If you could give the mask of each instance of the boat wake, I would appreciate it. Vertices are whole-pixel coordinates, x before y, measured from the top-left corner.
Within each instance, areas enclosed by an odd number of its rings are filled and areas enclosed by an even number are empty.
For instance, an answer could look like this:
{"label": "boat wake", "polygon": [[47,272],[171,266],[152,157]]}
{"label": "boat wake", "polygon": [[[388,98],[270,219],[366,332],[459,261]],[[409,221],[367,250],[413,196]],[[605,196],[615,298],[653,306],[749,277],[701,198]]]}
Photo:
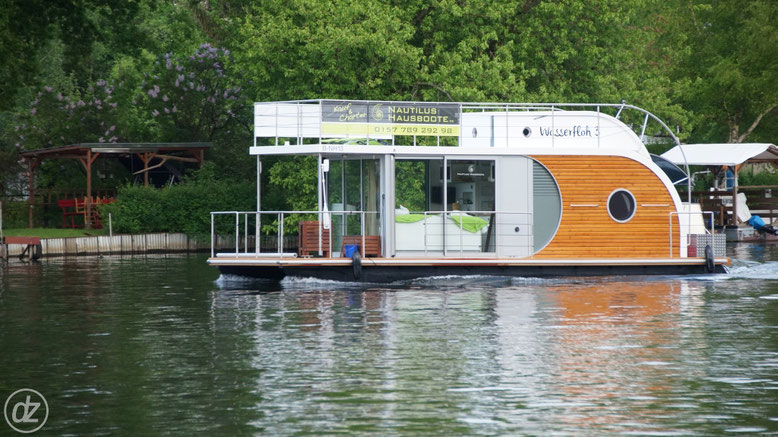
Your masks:
{"label": "boat wake", "polygon": [[280,281],[281,285],[286,289],[310,289],[333,288],[347,288],[362,287],[372,284],[357,282],[348,282],[307,277],[287,276]]}
{"label": "boat wake", "polygon": [[260,278],[255,278],[237,275],[226,274],[222,274],[213,282],[222,290],[252,290],[265,289],[270,284],[277,284],[278,281]]}
{"label": "boat wake", "polygon": [[476,283],[481,284],[485,283],[498,282],[504,283],[511,280],[507,277],[499,277],[484,275],[441,275],[437,276],[430,276],[404,281],[398,281],[398,283],[403,283],[418,286],[455,286],[466,285]]}
{"label": "boat wake", "polygon": [[727,277],[734,279],[755,279],[778,280],[778,261],[774,261],[762,263],[751,261],[743,261],[735,260]]}

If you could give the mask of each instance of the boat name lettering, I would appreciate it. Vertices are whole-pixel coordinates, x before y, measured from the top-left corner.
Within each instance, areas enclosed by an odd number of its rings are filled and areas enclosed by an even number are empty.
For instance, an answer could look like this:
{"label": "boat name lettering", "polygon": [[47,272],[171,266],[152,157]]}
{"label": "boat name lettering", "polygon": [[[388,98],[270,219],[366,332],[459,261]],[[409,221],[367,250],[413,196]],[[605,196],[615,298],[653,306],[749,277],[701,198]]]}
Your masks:
{"label": "boat name lettering", "polygon": [[344,151],[344,146],[342,145],[324,145],[323,147],[323,151],[326,152],[340,152]]}
{"label": "boat name lettering", "polygon": [[575,125],[575,126],[560,128],[540,127],[541,136],[568,137],[595,137],[599,136],[599,129],[597,126],[591,127],[588,125]]}

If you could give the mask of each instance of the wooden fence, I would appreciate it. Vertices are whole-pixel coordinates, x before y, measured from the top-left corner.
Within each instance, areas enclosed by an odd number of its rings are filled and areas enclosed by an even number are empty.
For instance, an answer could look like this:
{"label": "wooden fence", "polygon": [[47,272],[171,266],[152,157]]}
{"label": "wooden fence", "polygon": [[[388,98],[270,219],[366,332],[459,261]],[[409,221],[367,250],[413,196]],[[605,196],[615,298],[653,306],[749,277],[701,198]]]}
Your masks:
{"label": "wooden fence", "polygon": [[[746,195],[746,203],[751,213],[758,215],[764,219],[766,223],[778,223],[778,199],[778,185],[766,185],[762,186],[738,186],[738,192]],[[703,211],[710,211],[714,213],[715,221],[718,226],[722,226],[731,223],[732,211],[732,191],[715,190],[713,191],[692,191],[692,198],[693,202],[700,203]],[[774,192],[776,197],[772,196]]]}

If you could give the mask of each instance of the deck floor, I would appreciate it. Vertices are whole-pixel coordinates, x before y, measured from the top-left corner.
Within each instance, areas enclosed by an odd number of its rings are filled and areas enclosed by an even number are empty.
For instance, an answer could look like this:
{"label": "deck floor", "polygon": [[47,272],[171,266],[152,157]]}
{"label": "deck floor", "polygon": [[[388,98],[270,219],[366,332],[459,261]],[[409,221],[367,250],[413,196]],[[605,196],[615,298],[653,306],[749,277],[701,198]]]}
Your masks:
{"label": "deck floor", "polygon": [[[459,258],[455,257],[435,258],[363,258],[361,262],[363,266],[458,266],[609,266],[682,265],[705,265],[705,258],[628,258],[606,259],[602,258],[592,259],[543,259],[521,258]],[[338,258],[314,257],[306,258],[284,257],[256,257],[251,254],[241,254],[237,256],[223,255],[209,258],[208,263],[215,266],[229,265],[254,266],[351,266],[353,261],[349,258]],[[713,259],[716,265],[727,265],[731,262],[729,258],[722,257]]]}

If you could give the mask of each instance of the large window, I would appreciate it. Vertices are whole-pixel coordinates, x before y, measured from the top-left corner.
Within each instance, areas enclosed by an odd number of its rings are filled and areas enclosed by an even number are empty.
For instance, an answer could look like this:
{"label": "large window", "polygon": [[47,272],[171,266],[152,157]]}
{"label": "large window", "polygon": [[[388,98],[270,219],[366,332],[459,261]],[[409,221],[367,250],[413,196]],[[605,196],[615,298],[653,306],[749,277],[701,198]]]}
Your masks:
{"label": "large window", "polygon": [[395,213],[396,249],[398,253],[423,251],[452,253],[471,252],[488,252],[494,250],[494,238],[491,226],[495,204],[494,160],[460,160],[426,159],[422,160],[397,160],[395,166]]}
{"label": "large window", "polygon": [[448,200],[452,210],[470,211],[484,213],[494,211],[495,186],[494,179],[494,160],[452,160],[448,162],[449,174],[449,186],[454,188],[453,192],[454,198]]}

